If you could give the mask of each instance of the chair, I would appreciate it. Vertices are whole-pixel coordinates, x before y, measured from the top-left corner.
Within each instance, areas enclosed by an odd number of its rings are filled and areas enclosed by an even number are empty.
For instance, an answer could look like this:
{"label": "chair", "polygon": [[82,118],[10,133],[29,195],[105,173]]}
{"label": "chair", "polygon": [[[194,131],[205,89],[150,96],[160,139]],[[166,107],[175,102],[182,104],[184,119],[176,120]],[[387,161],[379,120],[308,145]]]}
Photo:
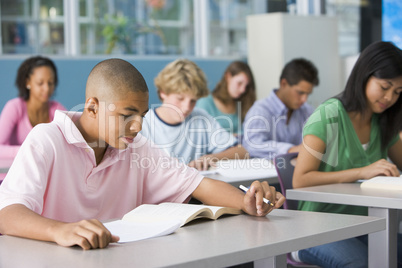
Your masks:
{"label": "chair", "polygon": [[[286,197],[286,189],[293,189],[292,180],[293,179],[294,165],[291,160],[297,158],[298,153],[289,153],[285,154],[277,155],[274,159],[274,165],[278,175],[278,179],[280,186],[282,194]],[[283,208],[285,209],[298,210],[298,200],[286,200],[284,204],[283,203]]]}
{"label": "chair", "polygon": [[[277,155],[274,159],[273,162],[278,175],[278,179],[280,186],[282,194],[286,197],[286,189],[293,189],[292,180],[293,180],[294,166],[295,165],[294,160],[296,160],[298,153],[288,153],[286,154]],[[318,267],[318,266],[296,261],[292,259],[290,252],[287,255],[287,263],[294,267]],[[297,210],[298,208],[298,200],[286,200],[283,206],[284,209]]]}

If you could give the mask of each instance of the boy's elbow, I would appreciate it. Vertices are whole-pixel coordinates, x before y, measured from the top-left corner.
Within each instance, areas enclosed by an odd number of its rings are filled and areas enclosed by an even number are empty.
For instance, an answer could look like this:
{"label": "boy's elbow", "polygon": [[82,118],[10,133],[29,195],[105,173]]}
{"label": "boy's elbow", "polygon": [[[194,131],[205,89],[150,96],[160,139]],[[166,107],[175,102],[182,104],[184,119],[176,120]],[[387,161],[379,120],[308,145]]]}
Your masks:
{"label": "boy's elbow", "polygon": [[6,235],[9,234],[9,230],[8,225],[9,227],[8,220],[9,222],[7,215],[7,210],[8,209],[4,208],[0,210],[0,234]]}
{"label": "boy's elbow", "polygon": [[24,205],[20,204],[12,204],[1,209],[0,212],[0,234],[7,235],[18,235],[18,228],[19,224],[17,223],[21,223],[25,222],[23,219],[23,209],[27,209]]}

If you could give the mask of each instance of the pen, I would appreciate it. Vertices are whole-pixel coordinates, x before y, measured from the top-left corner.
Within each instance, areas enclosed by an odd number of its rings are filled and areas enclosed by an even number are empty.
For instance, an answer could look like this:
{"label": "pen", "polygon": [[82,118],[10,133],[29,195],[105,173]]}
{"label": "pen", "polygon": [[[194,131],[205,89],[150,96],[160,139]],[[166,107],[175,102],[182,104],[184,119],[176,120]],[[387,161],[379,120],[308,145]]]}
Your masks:
{"label": "pen", "polygon": [[[246,192],[250,189],[242,185],[239,186],[239,187],[242,191]],[[275,206],[268,200],[269,199],[263,198],[263,201],[267,204],[271,206]]]}

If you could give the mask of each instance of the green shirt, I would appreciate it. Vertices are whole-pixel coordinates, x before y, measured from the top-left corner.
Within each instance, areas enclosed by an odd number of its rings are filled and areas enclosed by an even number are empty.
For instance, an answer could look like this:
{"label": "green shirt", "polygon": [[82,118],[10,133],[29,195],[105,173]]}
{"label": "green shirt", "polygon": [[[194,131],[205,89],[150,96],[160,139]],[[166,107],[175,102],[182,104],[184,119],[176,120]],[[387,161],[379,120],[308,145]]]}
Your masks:
{"label": "green shirt", "polygon": [[[378,114],[373,115],[371,123],[370,141],[365,151],[355,131],[351,121],[341,102],[337,99],[329,99],[318,107],[310,117],[306,123],[303,130],[303,137],[307,135],[313,135],[319,138],[325,143],[326,147],[321,163],[318,170],[325,172],[331,172],[363,167],[382,159],[386,159],[389,148],[399,139],[398,135],[393,139],[385,150],[381,150],[381,144],[379,118]],[[367,215],[368,212],[366,207],[351,206],[334,204],[305,201],[300,201],[299,206],[300,210],[325,212],[336,213],[362,215]],[[318,153],[310,151],[313,155]]]}
{"label": "green shirt", "polygon": [[205,110],[213,117],[215,118],[223,128],[233,134],[241,134],[241,123],[239,123],[240,119],[238,112],[231,114],[224,113],[219,110],[216,106],[214,102],[213,97],[212,95],[208,95],[207,97],[199,99],[197,102],[196,106]]}

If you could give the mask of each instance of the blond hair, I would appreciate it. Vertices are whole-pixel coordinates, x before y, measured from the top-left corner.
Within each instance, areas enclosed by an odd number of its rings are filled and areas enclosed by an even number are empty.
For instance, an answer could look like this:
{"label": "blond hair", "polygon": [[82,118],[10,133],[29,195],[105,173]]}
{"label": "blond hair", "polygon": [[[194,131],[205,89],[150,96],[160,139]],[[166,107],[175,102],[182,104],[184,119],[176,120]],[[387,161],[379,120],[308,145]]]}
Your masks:
{"label": "blond hair", "polygon": [[172,93],[178,94],[185,93],[189,93],[194,95],[198,99],[206,96],[210,93],[207,87],[207,82],[206,77],[203,71],[193,62],[189,60],[185,59],[178,59],[166,65],[162,72],[161,70],[154,80],[155,86],[156,86],[159,98],[161,98],[160,93],[162,92],[168,95]]}

